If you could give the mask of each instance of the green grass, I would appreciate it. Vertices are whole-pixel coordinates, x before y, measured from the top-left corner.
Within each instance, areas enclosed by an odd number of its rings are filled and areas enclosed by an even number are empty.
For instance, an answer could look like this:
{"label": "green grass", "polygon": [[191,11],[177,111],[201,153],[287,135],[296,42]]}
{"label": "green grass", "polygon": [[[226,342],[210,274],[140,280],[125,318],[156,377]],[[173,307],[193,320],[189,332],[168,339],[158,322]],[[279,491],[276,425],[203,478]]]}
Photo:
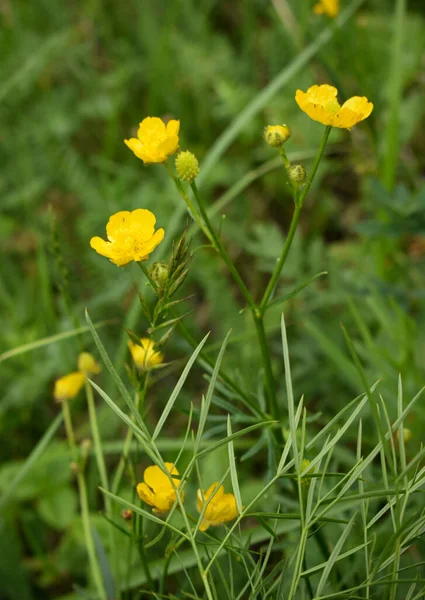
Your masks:
{"label": "green grass", "polygon": [[[341,0],[343,11],[335,22],[312,14],[313,1],[238,2],[149,0],[124,4],[102,1],[65,3],[18,1],[0,6],[0,109],[1,169],[0,366],[3,393],[0,408],[1,597],[6,600],[180,598],[365,598],[412,599],[424,597],[424,454],[421,437],[425,423],[422,395],[425,371],[425,285],[424,86],[425,12],[421,2]],[[255,303],[259,305],[287,236],[293,212],[291,191],[279,158],[261,137],[266,124],[288,123],[293,133],[285,147],[290,161],[302,162],[310,173],[324,129],[301,112],[294,101],[295,91],[323,81],[337,86],[342,100],[364,94],[375,104],[373,114],[350,132],[334,129],[305,202],[274,298],[264,318],[265,345],[270,357],[267,384],[254,322],[240,289],[187,210],[162,166],[145,167],[123,144],[146,115],[181,120],[180,146],[197,154],[202,168],[197,182],[212,224]],[[172,246],[188,224],[193,254],[185,283],[173,299],[185,299],[167,319],[189,313],[163,346],[168,365],[139,380],[131,364],[126,328],[143,337],[150,326],[137,293],[153,308],[157,296],[136,264],[120,270],[89,247],[90,237],[101,234],[111,213],[143,207],[153,211],[167,235],[149,262],[168,259]],[[85,468],[76,475],[53,387],[56,378],[74,370],[80,349],[92,351],[104,365],[93,386],[96,409],[89,414],[83,393],[70,406],[77,448],[95,432],[95,448],[86,447]],[[157,516],[138,499],[135,488],[148,464],[177,461],[186,492],[167,516]],[[222,480],[242,511],[238,520],[197,533],[196,490]],[[121,509],[130,507],[135,513],[131,523],[122,518]],[[413,437],[404,444],[402,427],[410,428]],[[278,408],[270,410],[270,386]],[[87,547],[92,547],[92,569],[89,565]],[[88,501],[83,521],[79,509]]]}

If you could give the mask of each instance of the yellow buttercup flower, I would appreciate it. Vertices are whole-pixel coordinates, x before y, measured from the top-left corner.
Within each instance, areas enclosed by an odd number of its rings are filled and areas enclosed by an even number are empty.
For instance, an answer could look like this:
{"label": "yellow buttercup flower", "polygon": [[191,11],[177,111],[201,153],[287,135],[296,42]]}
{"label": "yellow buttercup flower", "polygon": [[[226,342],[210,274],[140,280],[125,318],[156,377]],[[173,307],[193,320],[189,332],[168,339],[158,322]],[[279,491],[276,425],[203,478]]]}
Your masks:
{"label": "yellow buttercup flower", "polygon": [[78,367],[79,371],[85,375],[96,374],[100,373],[101,369],[100,365],[90,353],[86,352],[79,353],[78,362]]}
{"label": "yellow buttercup flower", "polygon": [[[176,492],[168,476],[157,466],[151,466],[144,470],[144,482],[137,485],[137,492],[140,498],[146,503],[154,507],[153,512],[158,513],[165,513],[169,511],[176,500]],[[180,475],[173,463],[166,462],[165,465],[167,470],[170,475]],[[176,488],[179,487],[180,479],[171,478]],[[180,494],[183,502],[184,498],[184,494],[182,490]]]}
{"label": "yellow buttercup flower", "polygon": [[339,14],[340,10],[340,0],[320,0],[313,8],[314,14],[324,14],[331,18],[335,18]]}
{"label": "yellow buttercup flower", "polygon": [[85,379],[85,375],[79,371],[63,376],[55,382],[54,391],[54,397],[56,401],[60,402],[75,398],[78,394],[84,384]]}
{"label": "yellow buttercup flower", "polygon": [[338,91],[335,87],[326,84],[322,85],[315,85],[311,87],[305,92],[297,89],[295,99],[299,107],[312,119],[326,125],[341,128],[350,128],[368,117],[371,113],[373,109],[373,104],[365,97],[361,97],[355,96],[347,100],[342,106],[338,103],[337,98]]}
{"label": "yellow buttercup flower", "polygon": [[154,228],[156,219],[153,213],[146,209],[139,209],[132,211],[121,211],[111,216],[106,227],[108,242],[99,237],[94,237],[90,239],[90,246],[100,254],[108,258],[118,266],[123,266],[132,261],[144,261],[148,259],[150,254],[162,240],[164,236],[164,229],[159,229],[155,232]]}
{"label": "yellow buttercup flower", "polygon": [[166,125],[159,117],[146,117],[139,125],[137,138],[132,138],[128,140],[124,140],[125,144],[134,152],[134,154],[146,164],[157,163],[164,163],[170,155],[176,153],[179,147],[179,139],[178,135],[180,126],[179,120],[170,120]]}
{"label": "yellow buttercup flower", "polygon": [[[203,493],[199,489],[197,495],[197,509],[200,514],[206,505],[206,508],[199,529],[203,531],[207,530],[209,526],[216,526],[235,519],[239,514],[237,509],[235,496],[231,493],[225,494],[223,485],[219,486],[219,482],[215,482]],[[215,491],[215,495],[211,498]]]}
{"label": "yellow buttercup flower", "polygon": [[155,350],[153,339],[145,338],[141,338],[139,345],[129,340],[128,345],[133,359],[137,367],[141,370],[148,370],[154,366],[161,364],[164,360],[164,356],[162,353]]}

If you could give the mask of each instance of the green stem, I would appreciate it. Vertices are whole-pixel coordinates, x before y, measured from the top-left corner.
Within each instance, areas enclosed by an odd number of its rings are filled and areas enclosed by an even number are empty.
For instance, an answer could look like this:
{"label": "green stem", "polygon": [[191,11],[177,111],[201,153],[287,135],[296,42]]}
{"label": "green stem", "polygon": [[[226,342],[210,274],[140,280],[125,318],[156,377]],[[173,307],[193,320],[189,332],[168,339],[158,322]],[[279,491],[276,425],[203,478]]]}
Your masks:
{"label": "green stem", "polygon": [[[280,257],[277,263],[263,296],[259,309],[262,316],[264,315],[270,298],[274,291],[279,279],[293,241],[294,236],[298,223],[302,207],[305,199],[316,173],[321,160],[331,131],[331,126],[326,126],[320,146],[317,153],[309,176],[305,185],[299,194],[294,191],[295,209],[288,234]],[[286,168],[285,160],[286,156],[282,148],[281,154]]]}
{"label": "green stem", "polygon": [[[86,379],[85,384],[85,389],[89,415],[90,426],[94,444],[94,448],[97,466],[102,487],[109,492],[109,486],[101,439],[98,426],[95,403],[94,400],[93,390],[89,382]],[[105,497],[105,507],[109,517],[110,515],[111,504],[109,498]]]}
{"label": "green stem", "polygon": [[274,291],[281,274],[282,269],[284,265],[291,246],[298,223],[302,207],[299,203],[295,208],[290,227],[281,255],[278,261],[264,293],[259,309],[262,316],[265,314],[268,302]]}
{"label": "green stem", "polygon": [[235,282],[238,286],[245,299],[252,311],[256,311],[256,307],[252,297],[240,275],[220,241],[215,232],[210,221],[202,196],[200,195],[195,182],[191,182],[191,187],[199,207],[202,216],[209,233],[209,236],[215,248],[228,268]]}
{"label": "green stem", "polygon": [[86,546],[95,586],[97,590],[98,597],[102,600],[107,600],[106,593],[103,584],[102,576],[99,567],[95,550],[94,543],[90,526],[90,520],[87,496],[87,492],[84,475],[78,466],[77,479],[79,491],[81,514],[84,535]]}
{"label": "green stem", "polygon": [[176,188],[180,195],[183,199],[186,204],[190,214],[203,232],[206,236],[211,241],[210,233],[200,217],[199,214],[191,200],[189,196],[185,191],[180,181],[174,174],[168,162],[165,163],[165,165],[170,176],[175,184]]}
{"label": "green stem", "polygon": [[302,206],[306,196],[307,196],[309,190],[316,173],[324,152],[329,136],[332,126],[326,126],[321,142],[318,152],[315,159],[310,173],[306,183],[300,194],[299,199],[299,204]]}
{"label": "green stem", "polygon": [[270,411],[274,419],[279,420],[279,409],[276,396],[276,392],[269,352],[268,351],[263,319],[261,314],[238,272],[216,234],[209,219],[202,197],[199,193],[195,182],[192,182],[191,187],[200,209],[201,214],[210,233],[214,246],[220,255],[232,275],[234,280],[244,296],[251,310],[253,317],[259,341],[263,364],[265,372],[265,384],[270,406]]}
{"label": "green stem", "polygon": [[66,400],[62,405],[65,427],[68,440],[75,463],[79,493],[81,514],[83,528],[83,532],[90,566],[94,583],[100,600],[107,600],[102,578],[96,555],[90,524],[90,520],[85,479],[82,465],[78,461],[78,452],[68,403]]}
{"label": "green stem", "polygon": [[[95,402],[94,399],[93,388],[86,379],[85,384],[85,390],[88,408],[90,425],[92,435],[97,466],[101,484],[103,489],[110,491],[101,438],[98,426]],[[118,579],[119,575],[118,556],[116,550],[116,540],[115,529],[111,524],[108,529],[109,540],[111,552],[111,559],[114,566],[114,573],[116,580],[117,589],[120,588]],[[109,519],[113,520],[113,511],[111,501],[109,497],[104,495],[105,512]]]}
{"label": "green stem", "polygon": [[278,421],[280,420],[280,413],[276,395],[276,390],[272,368],[270,357],[268,350],[263,318],[258,312],[258,309],[254,315],[254,321],[258,337],[263,362],[265,379],[265,385],[270,404],[270,411],[273,418]]}

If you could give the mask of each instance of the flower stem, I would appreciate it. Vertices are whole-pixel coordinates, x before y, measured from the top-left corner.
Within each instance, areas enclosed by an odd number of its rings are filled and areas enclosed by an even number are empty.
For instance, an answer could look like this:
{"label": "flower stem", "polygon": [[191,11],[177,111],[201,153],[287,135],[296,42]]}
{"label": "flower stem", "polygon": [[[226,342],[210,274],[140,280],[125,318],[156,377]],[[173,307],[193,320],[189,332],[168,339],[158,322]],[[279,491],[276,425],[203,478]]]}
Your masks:
{"label": "flower stem", "polygon": [[91,570],[94,583],[100,600],[107,600],[107,598],[103,583],[101,572],[99,567],[95,550],[93,538],[90,526],[90,520],[87,496],[87,492],[83,468],[83,465],[79,463],[78,451],[75,438],[68,402],[64,400],[62,407],[66,432],[69,445],[71,449],[76,471],[80,502],[81,515],[84,537]]}
{"label": "flower stem", "polygon": [[[290,227],[283,249],[263,296],[259,309],[262,316],[266,312],[268,303],[274,291],[279,279],[293,241],[294,236],[298,223],[302,207],[306,196],[311,186],[324,152],[331,129],[331,126],[326,126],[320,146],[317,153],[310,173],[306,183],[299,195],[294,192],[295,208]],[[281,153],[286,169],[287,167],[285,161],[286,155]]]}
{"label": "flower stem", "polygon": [[[93,390],[86,378],[85,385],[85,390],[88,408],[90,425],[92,435],[97,466],[101,484],[103,489],[109,492],[109,485],[101,439],[98,426]],[[111,559],[114,566],[114,572],[116,578],[119,574],[118,557],[116,550],[116,540],[115,529],[111,524],[108,528],[109,541],[111,550]],[[110,498],[104,494],[104,502],[106,515],[112,520],[113,518],[113,511]],[[116,586],[119,588],[119,581]]]}
{"label": "flower stem", "polygon": [[191,182],[191,187],[199,207],[202,216],[209,233],[209,236],[215,248],[228,268],[235,282],[238,286],[246,301],[252,310],[255,311],[256,307],[252,297],[241,277],[226,251],[222,245],[213,228],[211,223],[202,197],[199,192],[195,182]]}
{"label": "flower stem", "polygon": [[301,207],[307,195],[309,190],[316,173],[324,152],[329,136],[332,126],[326,126],[320,145],[310,173],[306,183],[299,196],[298,202]]}
{"label": "flower stem", "polygon": [[206,236],[211,241],[210,233],[200,217],[199,214],[191,200],[189,196],[185,191],[180,181],[174,174],[168,162],[165,163],[165,165],[169,174],[175,185],[177,190],[183,199],[186,204],[190,214],[195,221]]}
{"label": "flower stem", "polygon": [[264,293],[259,309],[262,316],[265,314],[267,308],[268,302],[274,291],[280,277],[282,269],[286,261],[294,236],[297,227],[302,206],[299,203],[295,208],[290,227],[283,249],[275,268]]}
{"label": "flower stem", "polygon": [[270,357],[268,350],[263,320],[263,316],[256,305],[251,295],[233,263],[217,236],[210,221],[201,195],[200,194],[194,181],[191,186],[202,216],[209,231],[212,239],[213,244],[223,261],[225,263],[247,302],[251,310],[253,317],[258,337],[265,375],[265,385],[269,401],[269,407],[273,418],[279,421],[279,409],[276,396],[276,392]]}

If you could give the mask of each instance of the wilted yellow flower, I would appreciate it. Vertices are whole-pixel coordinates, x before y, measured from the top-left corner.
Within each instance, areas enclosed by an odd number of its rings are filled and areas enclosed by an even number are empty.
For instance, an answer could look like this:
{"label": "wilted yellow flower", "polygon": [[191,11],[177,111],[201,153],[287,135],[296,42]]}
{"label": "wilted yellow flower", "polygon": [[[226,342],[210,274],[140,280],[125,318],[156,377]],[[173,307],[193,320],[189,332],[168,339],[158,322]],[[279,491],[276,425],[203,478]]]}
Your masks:
{"label": "wilted yellow flower", "polygon": [[96,374],[100,373],[101,369],[100,365],[90,353],[86,352],[79,353],[78,362],[78,367],[79,371],[85,375]]}
{"label": "wilted yellow flower", "polygon": [[161,364],[164,359],[163,353],[156,351],[154,345],[154,341],[148,338],[141,338],[139,345],[129,340],[128,345],[133,359],[137,367],[141,370],[148,370],[152,367]]}
{"label": "wilted yellow flower", "polygon": [[[201,490],[198,490],[197,497],[197,510],[201,513],[205,505],[206,507],[199,529],[203,531],[207,530],[210,525],[215,526],[235,519],[239,514],[237,509],[235,496],[231,493],[225,494],[223,485],[219,486],[219,482],[215,482],[202,494]],[[217,489],[217,491],[211,499],[211,497]]]}
{"label": "wilted yellow flower", "polygon": [[286,125],[268,125],[264,131],[264,136],[266,143],[273,147],[280,147],[290,138],[291,134],[290,128]]}
{"label": "wilted yellow flower", "polygon": [[[144,470],[144,482],[137,485],[137,492],[140,498],[149,505],[154,507],[153,512],[158,513],[164,513],[169,511],[173,505],[176,499],[176,492],[168,476],[157,466],[151,466]],[[166,462],[165,465],[168,472],[172,475],[180,475],[173,463]],[[176,488],[179,487],[180,479],[171,478]],[[183,502],[184,496],[183,490],[180,494]]]}
{"label": "wilted yellow flower", "polygon": [[68,400],[73,398],[77,396],[84,384],[85,379],[85,375],[79,371],[77,371],[64,376],[57,380],[56,380],[54,388],[54,396],[55,400],[59,402]]}
{"label": "wilted yellow flower", "polygon": [[325,84],[320,86],[316,85],[309,88],[306,93],[297,89],[295,99],[299,107],[312,119],[326,125],[341,128],[350,128],[368,117],[371,113],[373,109],[373,104],[365,97],[361,97],[355,96],[347,100],[342,106],[338,103],[337,98],[338,90],[332,86]]}
{"label": "wilted yellow flower", "polygon": [[177,152],[179,145],[179,139],[178,135],[180,126],[179,120],[170,120],[166,125],[159,117],[146,117],[139,125],[137,138],[132,138],[128,140],[124,140],[125,144],[134,152],[134,154],[146,164],[165,162],[169,156]]}
{"label": "wilted yellow flower", "polygon": [[340,0],[320,0],[313,8],[314,14],[324,14],[331,18],[335,18],[339,14],[340,10]]}
{"label": "wilted yellow flower", "polygon": [[108,242],[99,237],[94,237],[90,239],[90,246],[100,254],[108,258],[118,266],[123,266],[132,261],[144,261],[148,259],[150,254],[162,240],[164,236],[164,229],[158,229],[155,233],[155,228],[156,218],[152,212],[146,209],[139,209],[132,211],[121,211],[111,216],[106,227]]}

